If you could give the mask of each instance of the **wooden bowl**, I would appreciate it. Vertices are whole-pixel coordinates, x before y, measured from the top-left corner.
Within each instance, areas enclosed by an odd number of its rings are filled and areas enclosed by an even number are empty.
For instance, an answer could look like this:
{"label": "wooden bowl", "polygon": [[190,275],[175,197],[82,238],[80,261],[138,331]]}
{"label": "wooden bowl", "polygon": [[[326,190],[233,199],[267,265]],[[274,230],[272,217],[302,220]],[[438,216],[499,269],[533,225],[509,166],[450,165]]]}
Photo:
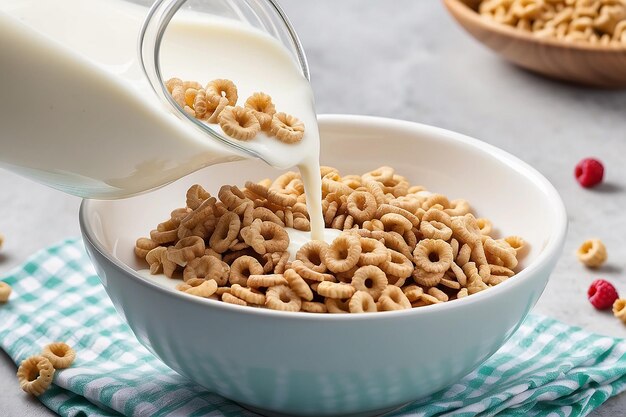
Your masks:
{"label": "wooden bowl", "polygon": [[555,39],[536,38],[530,33],[480,17],[477,11],[480,0],[443,0],[446,7],[459,24],[475,38],[513,63],[529,70],[554,78],[595,87],[610,88],[626,88],[626,47],[613,47],[579,43],[571,43]]}

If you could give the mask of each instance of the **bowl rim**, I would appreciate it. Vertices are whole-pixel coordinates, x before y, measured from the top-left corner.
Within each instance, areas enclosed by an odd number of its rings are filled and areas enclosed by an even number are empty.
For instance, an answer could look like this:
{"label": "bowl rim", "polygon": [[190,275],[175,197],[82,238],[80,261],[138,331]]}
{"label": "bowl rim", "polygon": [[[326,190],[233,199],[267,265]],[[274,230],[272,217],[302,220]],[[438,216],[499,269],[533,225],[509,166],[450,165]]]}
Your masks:
{"label": "bowl rim", "polygon": [[484,18],[475,10],[474,10],[462,0],[442,0],[448,10],[463,27],[464,25],[455,13],[458,13],[465,18],[474,22],[492,32],[496,32],[502,35],[517,38],[522,40],[553,47],[560,48],[574,49],[587,52],[604,53],[626,53],[626,45],[614,46],[596,45],[588,43],[576,42],[567,43],[557,39],[549,38],[538,38],[529,33],[522,30]]}
{"label": "bowl rim", "polygon": [[166,288],[137,273],[134,269],[115,258],[96,237],[94,231],[87,220],[94,200],[83,199],[79,211],[79,224],[85,244],[90,246],[109,262],[111,266],[128,278],[133,279],[140,284],[170,297],[176,297],[184,301],[196,303],[207,308],[217,308],[228,312],[287,319],[330,322],[347,320],[351,321],[396,318],[400,316],[423,315],[436,314],[445,310],[461,308],[477,303],[488,297],[496,297],[501,293],[512,291],[528,276],[544,267],[560,256],[564,244],[567,227],[567,216],[564,204],[559,194],[552,184],[540,173],[528,164],[507,152],[492,145],[474,138],[449,130],[415,122],[380,117],[356,115],[333,114],[318,116],[320,126],[343,126],[358,125],[381,129],[403,129],[431,136],[444,137],[449,140],[475,148],[497,158],[510,168],[522,173],[544,192],[554,213],[556,223],[547,243],[537,258],[512,278],[490,289],[466,297],[448,302],[404,310],[353,314],[316,314],[304,312],[290,312],[236,305],[214,300],[194,296]]}

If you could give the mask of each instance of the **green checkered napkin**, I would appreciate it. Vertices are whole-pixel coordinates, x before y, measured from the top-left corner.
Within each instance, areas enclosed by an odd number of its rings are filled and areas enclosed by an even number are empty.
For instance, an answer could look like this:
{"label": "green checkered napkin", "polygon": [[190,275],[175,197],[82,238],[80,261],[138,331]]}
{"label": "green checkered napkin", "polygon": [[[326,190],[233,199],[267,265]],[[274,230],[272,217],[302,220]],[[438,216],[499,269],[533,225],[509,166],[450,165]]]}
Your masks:
{"label": "green checkered napkin", "polygon": [[[77,356],[72,368],[56,372],[53,388],[38,398],[48,407],[62,416],[112,416],[116,415],[151,416],[251,416],[255,415],[232,402],[206,390],[172,371],[141,346],[114,310],[97,277],[80,240],[72,239],[37,253],[29,261],[2,280],[11,285],[13,290],[9,303],[0,306],[0,346],[18,363],[30,355],[38,353],[45,344],[58,340],[65,341],[75,348]],[[430,416],[584,416],[610,397],[624,390],[626,383],[626,341],[592,334],[548,318],[530,315],[509,341],[482,366],[451,387],[403,408],[393,415]]]}

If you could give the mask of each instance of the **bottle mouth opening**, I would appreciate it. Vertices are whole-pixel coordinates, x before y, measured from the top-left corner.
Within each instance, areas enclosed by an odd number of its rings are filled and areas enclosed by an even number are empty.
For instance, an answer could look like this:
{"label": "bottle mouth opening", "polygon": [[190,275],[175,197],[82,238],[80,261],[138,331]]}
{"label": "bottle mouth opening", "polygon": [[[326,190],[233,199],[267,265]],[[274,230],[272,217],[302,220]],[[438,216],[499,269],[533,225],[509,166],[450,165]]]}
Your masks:
{"label": "bottle mouth opening", "polygon": [[[185,4],[188,9],[193,10],[195,4],[203,13],[220,15],[246,23],[269,34],[280,41],[289,51],[300,68],[304,77],[310,81],[309,70],[305,54],[298,37],[282,8],[273,0],[218,0],[202,1],[202,8],[197,0],[157,0],[150,9],[140,30],[138,41],[138,53],[140,66],[150,85],[161,101],[181,119],[191,123],[211,138],[225,144],[241,153],[257,158],[263,159],[258,153],[225,136],[208,125],[186,113],[176,102],[168,91],[162,75],[160,53],[165,34],[169,25],[174,17]],[[213,13],[210,8],[216,9]]]}

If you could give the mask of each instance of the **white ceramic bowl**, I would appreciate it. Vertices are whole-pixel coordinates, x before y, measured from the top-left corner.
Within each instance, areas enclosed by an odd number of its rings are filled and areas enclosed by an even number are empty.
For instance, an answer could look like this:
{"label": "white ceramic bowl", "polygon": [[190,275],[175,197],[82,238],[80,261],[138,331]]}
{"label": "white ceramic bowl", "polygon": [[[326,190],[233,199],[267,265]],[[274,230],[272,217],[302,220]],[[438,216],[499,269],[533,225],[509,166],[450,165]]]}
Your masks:
{"label": "white ceramic bowl", "polygon": [[210,167],[152,193],[120,201],[85,201],[81,208],[81,223],[85,244],[108,294],[141,343],[174,370],[217,393],[245,405],[269,413],[313,416],[381,413],[453,384],[495,352],[520,324],[540,296],[561,251],[566,229],[566,214],[561,199],[549,182],[531,167],[512,156],[483,142],[449,131],[408,122],[359,116],[320,116],[323,164],[337,167],[344,173],[360,173],[388,164],[415,183],[454,198],[467,198],[479,215],[490,218],[501,232],[522,235],[532,245],[521,272],[511,279],[484,292],[444,304],[403,311],[354,315],[324,315],[282,312],[238,306],[190,296],[163,288],[133,271],[142,267],[133,256],[134,239],[145,234],[184,202],[185,190],[193,183],[201,183],[210,191],[224,184],[242,184],[246,180],[277,176],[277,172],[258,161],[245,161]]}

